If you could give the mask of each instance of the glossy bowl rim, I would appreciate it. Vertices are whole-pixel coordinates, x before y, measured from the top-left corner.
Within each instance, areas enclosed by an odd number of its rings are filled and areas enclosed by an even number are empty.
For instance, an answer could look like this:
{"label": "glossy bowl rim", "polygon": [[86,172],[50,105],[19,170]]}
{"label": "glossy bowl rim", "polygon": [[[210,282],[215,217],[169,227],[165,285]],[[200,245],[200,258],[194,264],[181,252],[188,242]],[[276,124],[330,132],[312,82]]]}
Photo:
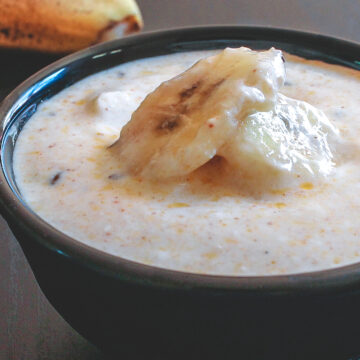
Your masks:
{"label": "glossy bowl rim", "polygon": [[241,293],[256,294],[323,294],[360,288],[360,262],[331,269],[302,273],[279,275],[257,276],[237,276],[202,274],[172,270],[144,264],[109,254],[80,242],[64,234],[47,223],[25,206],[17,197],[8,182],[4,170],[3,141],[7,134],[7,126],[14,112],[14,108],[17,103],[30,87],[59,69],[70,64],[79,59],[90,58],[97,54],[104,53],[128,44],[134,44],[169,37],[183,36],[191,34],[207,36],[211,34],[220,32],[229,33],[239,31],[272,35],[311,40],[328,44],[336,44],[360,51],[360,44],[332,37],[300,31],[268,27],[244,26],[229,26],[203,26],[154,31],[111,41],[88,48],[67,56],[47,66],[30,77],[14,89],[0,104],[0,117],[1,121],[0,138],[1,142],[0,147],[1,168],[0,177],[0,205],[3,217],[12,225],[16,220],[16,226],[28,234],[32,241],[36,241],[50,250],[69,260],[107,276],[144,285],[186,290],[201,289],[205,291],[220,291],[229,290]]}

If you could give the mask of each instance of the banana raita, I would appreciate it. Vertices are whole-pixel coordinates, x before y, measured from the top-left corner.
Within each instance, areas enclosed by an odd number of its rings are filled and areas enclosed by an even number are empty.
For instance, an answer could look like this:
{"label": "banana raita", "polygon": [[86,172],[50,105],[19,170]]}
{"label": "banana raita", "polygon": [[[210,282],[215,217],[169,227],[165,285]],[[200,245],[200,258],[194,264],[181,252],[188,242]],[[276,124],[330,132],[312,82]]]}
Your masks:
{"label": "banana raita", "polygon": [[14,153],[14,169],[17,183],[29,207],[48,223],[77,240],[105,252],[138,262],[168,269],[197,273],[250,276],[298,273],[332,268],[360,261],[360,223],[357,216],[360,211],[360,73],[354,70],[288,55],[276,49],[257,52],[241,48],[215,51],[181,53],[133,61],[93,75],[73,85],[41,104],[20,133]]}

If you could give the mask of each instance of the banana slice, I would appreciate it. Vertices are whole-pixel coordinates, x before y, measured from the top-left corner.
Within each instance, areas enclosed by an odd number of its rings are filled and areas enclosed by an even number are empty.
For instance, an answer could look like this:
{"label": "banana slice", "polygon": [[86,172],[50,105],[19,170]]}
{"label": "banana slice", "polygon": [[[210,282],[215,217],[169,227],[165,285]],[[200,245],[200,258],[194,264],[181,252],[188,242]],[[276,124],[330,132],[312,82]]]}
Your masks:
{"label": "banana slice", "polygon": [[255,112],[271,110],[276,102],[278,90],[284,83],[285,71],[281,51],[273,49],[259,53],[243,47],[238,49],[227,49],[214,56],[201,60],[184,73],[162,84],[142,102],[140,106],[133,114],[130,122],[123,128],[119,139],[111,148],[130,173],[146,177],[162,179],[186,175],[210,160],[236,132],[242,119]]}
{"label": "banana slice", "polygon": [[116,38],[140,30],[143,24],[141,14],[135,0],[44,0],[40,1],[28,0],[0,0],[0,46],[64,53],[74,51],[99,42]]}
{"label": "banana slice", "polygon": [[294,176],[309,177],[316,175],[327,175],[333,167],[333,156],[327,141],[335,142],[339,132],[329,121],[323,112],[305,102],[289,98],[279,93],[275,108],[267,112],[259,112],[251,114],[242,122],[236,135],[219,151],[219,155],[225,157],[232,167],[240,169],[251,175],[256,176],[273,171]]}

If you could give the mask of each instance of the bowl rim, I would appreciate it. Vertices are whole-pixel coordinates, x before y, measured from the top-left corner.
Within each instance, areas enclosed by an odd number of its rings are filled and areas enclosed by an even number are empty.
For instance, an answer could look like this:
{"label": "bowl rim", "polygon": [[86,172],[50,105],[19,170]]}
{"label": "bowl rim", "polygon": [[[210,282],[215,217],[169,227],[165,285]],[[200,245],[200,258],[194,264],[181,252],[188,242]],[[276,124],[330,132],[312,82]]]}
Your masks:
{"label": "bowl rim", "polygon": [[144,43],[165,38],[178,42],[190,35],[197,39],[206,37],[210,41],[209,35],[223,33],[225,39],[232,34],[241,32],[245,34],[273,36],[293,40],[300,39],[337,47],[356,51],[360,56],[360,45],[354,42],[332,37],[301,31],[269,27],[222,25],[220,26],[205,26],[189,27],[154,31],[115,40],[90,47],[67,56],[47,66],[30,77],[15,88],[0,104],[0,117],[1,121],[0,138],[0,158],[1,162],[0,183],[0,209],[4,217],[10,225],[16,221],[16,226],[28,234],[31,241],[35,241],[50,250],[71,261],[109,277],[151,286],[186,290],[199,289],[213,291],[229,290],[238,292],[276,294],[323,294],[360,288],[360,263],[356,263],[331,269],[302,273],[279,275],[255,276],[231,276],[193,273],[157,267],[140,263],[107,253],[76,240],[54,228],[43,220],[25,205],[13,190],[7,179],[8,175],[5,170],[4,149],[3,145],[6,138],[16,106],[24,99],[24,95],[30,87],[53,74],[60,69],[80,59],[88,59],[100,54],[105,54],[124,46]]}

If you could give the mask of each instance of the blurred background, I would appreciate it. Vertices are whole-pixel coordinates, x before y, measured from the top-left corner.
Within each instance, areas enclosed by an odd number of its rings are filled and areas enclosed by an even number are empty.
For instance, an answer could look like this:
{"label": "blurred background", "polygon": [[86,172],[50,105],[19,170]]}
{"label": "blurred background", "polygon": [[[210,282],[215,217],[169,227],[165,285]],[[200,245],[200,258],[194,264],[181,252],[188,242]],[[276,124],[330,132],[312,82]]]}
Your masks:
{"label": "blurred background", "polygon": [[[73,330],[59,316],[41,293],[25,258],[19,246],[8,229],[4,220],[0,220],[0,360],[47,360],[98,360],[103,359],[102,355],[90,344]],[[302,30],[334,36],[360,42],[360,0],[255,0],[137,0],[143,16],[144,26],[143,31],[148,31],[193,25],[228,24],[272,26]],[[18,83],[37,69],[56,59],[57,55],[23,55],[15,59],[13,53],[10,57],[8,50],[1,49],[0,54],[0,99]],[[2,15],[0,11],[0,23]]]}
{"label": "blurred background", "polygon": [[173,0],[137,0],[143,14],[145,26],[144,31],[174,27],[213,24],[227,24],[250,25],[282,27],[320,33],[348,39],[360,42],[360,1],[356,0],[255,0],[183,0],[179,1]]}

